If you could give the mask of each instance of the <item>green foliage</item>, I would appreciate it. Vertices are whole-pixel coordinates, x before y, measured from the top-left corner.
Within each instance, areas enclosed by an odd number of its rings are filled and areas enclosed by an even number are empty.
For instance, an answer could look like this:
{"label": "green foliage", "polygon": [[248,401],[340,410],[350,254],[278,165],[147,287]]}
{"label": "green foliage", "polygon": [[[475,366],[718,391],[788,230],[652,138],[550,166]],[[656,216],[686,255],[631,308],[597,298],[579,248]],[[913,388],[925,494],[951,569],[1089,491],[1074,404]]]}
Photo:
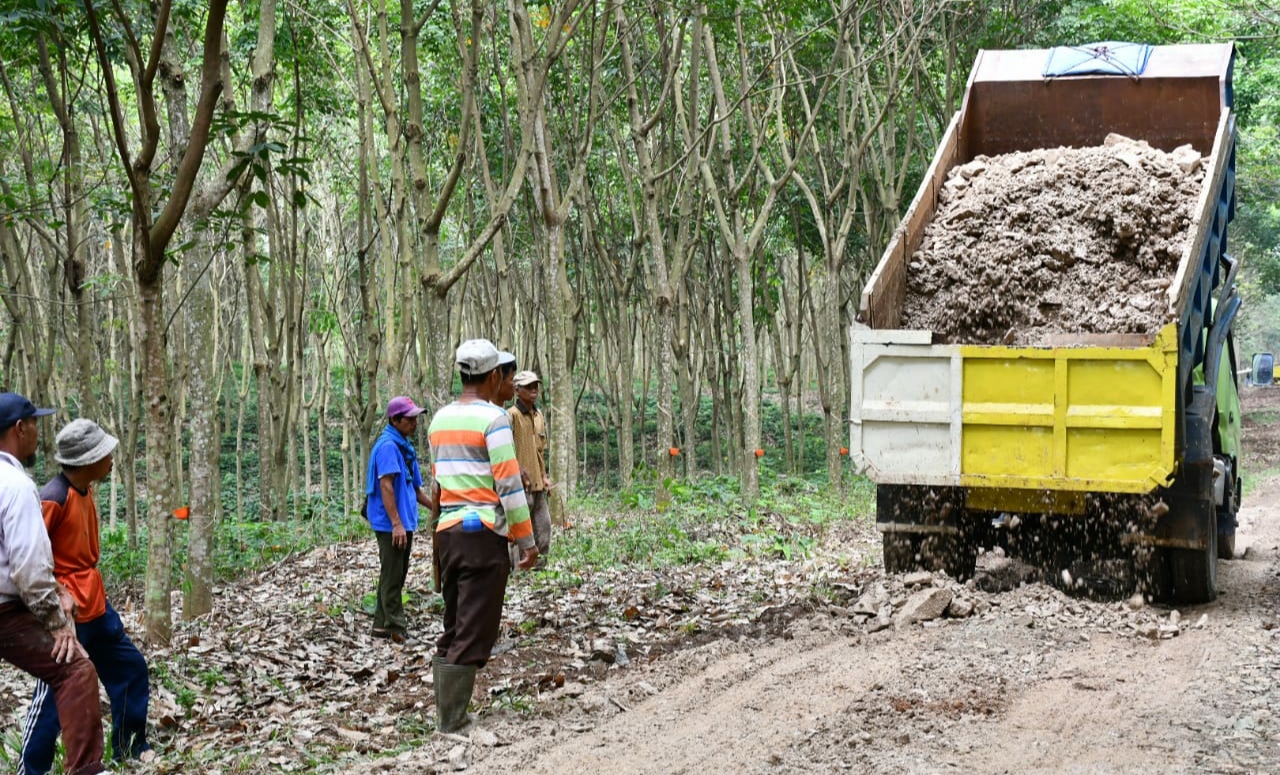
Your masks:
{"label": "green foliage", "polygon": [[14,709],[12,723],[6,725],[0,732],[0,767],[7,772],[18,772],[21,759],[21,752],[25,713],[23,709]]}
{"label": "green foliage", "polygon": [[[353,540],[367,535],[367,524],[357,516],[343,513],[335,509],[322,516],[307,519],[272,522],[230,520],[219,523],[215,531],[213,559],[217,580],[229,580],[277,562],[289,555],[338,542]],[[101,535],[101,568],[108,590],[139,584],[145,575],[147,538],[145,526],[141,527],[137,548],[129,548],[126,531],[123,525],[113,528],[103,528]],[[178,583],[187,561],[187,529],[180,525],[175,535],[174,556],[174,583]]]}
{"label": "green foliage", "polygon": [[[579,405],[578,427],[581,438],[580,454],[585,461],[586,476],[582,480],[583,486],[609,489],[617,486],[618,434],[611,421],[603,393],[585,393]],[[797,412],[792,397],[792,409],[789,420],[796,459],[794,473],[799,476],[826,478],[826,451],[822,416],[816,412]],[[761,470],[786,473],[785,446],[786,427],[779,395],[767,392],[761,405],[761,438],[767,454],[760,462]],[[681,471],[683,475],[700,476],[704,471],[715,468],[718,430],[713,423],[713,398],[704,395],[700,398],[695,424],[697,437],[692,440],[678,437],[677,444],[682,450],[692,446],[700,470],[695,472]],[[645,441],[657,432],[657,399],[650,393],[643,407],[635,406],[635,432],[633,458],[639,466],[632,476],[635,481],[653,477],[653,471],[645,467]],[[720,467],[727,467],[730,461],[730,441],[722,436],[719,440]],[[633,501],[627,505],[638,507],[653,505],[644,501],[649,491],[637,490],[623,495]],[[674,407],[678,418],[684,411],[677,400]],[[610,470],[606,476],[604,470],[606,459]],[[686,458],[678,458],[678,468]],[[683,429],[677,424],[677,434]]]}
{"label": "green foliage", "polygon": [[596,569],[634,566],[661,568],[757,558],[794,559],[808,555],[831,529],[843,523],[869,520],[874,511],[874,486],[864,478],[855,478],[843,496],[827,492],[820,479],[770,475],[762,476],[760,501],[754,509],[743,505],[735,478],[712,476],[666,482],[671,501],[665,508],[656,507],[654,482],[641,482],[623,491],[589,496],[572,504],[574,509],[604,516],[557,536],[551,567],[538,576],[541,582],[567,588],[577,586]]}
{"label": "green foliage", "polygon": [[490,711],[506,710],[524,716],[532,715],[537,706],[534,698],[527,694],[506,690],[494,697],[490,707]]}

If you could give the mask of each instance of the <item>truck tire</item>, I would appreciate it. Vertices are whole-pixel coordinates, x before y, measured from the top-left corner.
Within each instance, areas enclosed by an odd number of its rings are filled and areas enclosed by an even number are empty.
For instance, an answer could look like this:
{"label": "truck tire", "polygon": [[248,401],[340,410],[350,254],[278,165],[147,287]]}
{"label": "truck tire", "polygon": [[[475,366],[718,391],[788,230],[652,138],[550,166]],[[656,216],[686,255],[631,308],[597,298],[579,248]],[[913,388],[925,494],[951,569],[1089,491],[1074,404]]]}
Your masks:
{"label": "truck tire", "polygon": [[1215,511],[1210,504],[1208,511],[1212,517],[1207,526],[1208,545],[1200,549],[1189,549],[1164,547],[1156,551],[1157,568],[1153,569],[1156,583],[1155,594],[1159,601],[1177,604],[1199,604],[1213,601],[1217,594],[1218,539]]}
{"label": "truck tire", "polygon": [[884,570],[888,573],[904,573],[920,569],[921,565],[920,556],[921,540],[919,536],[901,533],[885,533],[882,538]]}
{"label": "truck tire", "polygon": [[1224,560],[1230,560],[1234,559],[1235,553],[1235,533],[1228,535],[1218,535],[1218,558]]}
{"label": "truck tire", "polygon": [[[1235,555],[1235,531],[1239,506],[1241,498],[1241,489],[1239,477],[1232,477],[1230,484],[1231,491],[1226,499],[1227,503],[1218,507],[1218,559],[1233,560]],[[1223,532],[1223,525],[1229,527],[1229,532]]]}
{"label": "truck tire", "polygon": [[976,559],[976,543],[968,526],[963,501],[963,492],[956,488],[903,485],[879,485],[877,489],[877,521],[885,530],[882,541],[885,572],[899,573],[917,570],[943,570],[956,579],[967,579],[973,575]]}

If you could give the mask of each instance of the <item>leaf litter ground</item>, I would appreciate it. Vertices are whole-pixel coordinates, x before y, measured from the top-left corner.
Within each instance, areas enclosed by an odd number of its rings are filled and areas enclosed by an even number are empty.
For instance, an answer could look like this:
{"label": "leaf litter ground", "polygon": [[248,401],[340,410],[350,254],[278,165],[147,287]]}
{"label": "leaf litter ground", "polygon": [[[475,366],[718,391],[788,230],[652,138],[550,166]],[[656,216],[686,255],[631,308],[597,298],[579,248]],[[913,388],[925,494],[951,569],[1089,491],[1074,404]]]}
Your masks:
{"label": "leaf litter ground", "polygon": [[[361,607],[377,578],[377,549],[371,541],[318,549],[218,589],[212,615],[176,625],[172,648],[144,650],[153,672],[151,711],[154,744],[172,753],[136,770],[159,773],[187,771],[195,764],[204,772],[342,772],[352,763],[424,744],[435,726],[430,661],[441,623],[428,575],[430,562],[424,547],[415,550],[408,589],[413,642],[400,646],[370,636],[371,618]],[[482,713],[520,714],[556,705],[558,700],[592,703],[590,688],[615,672],[663,659],[678,651],[721,638],[779,635],[786,621],[812,604],[815,586],[844,575],[847,565],[873,562],[876,542],[869,525],[857,526],[858,540],[840,542],[859,549],[819,560],[758,560],[658,569],[629,567],[593,572],[584,579],[558,569],[514,576],[508,588],[503,634],[490,664],[480,672],[475,695]],[[0,712],[18,726],[31,692],[30,679],[6,664],[0,667]],[[136,600],[112,597],[136,640],[140,627]]]}

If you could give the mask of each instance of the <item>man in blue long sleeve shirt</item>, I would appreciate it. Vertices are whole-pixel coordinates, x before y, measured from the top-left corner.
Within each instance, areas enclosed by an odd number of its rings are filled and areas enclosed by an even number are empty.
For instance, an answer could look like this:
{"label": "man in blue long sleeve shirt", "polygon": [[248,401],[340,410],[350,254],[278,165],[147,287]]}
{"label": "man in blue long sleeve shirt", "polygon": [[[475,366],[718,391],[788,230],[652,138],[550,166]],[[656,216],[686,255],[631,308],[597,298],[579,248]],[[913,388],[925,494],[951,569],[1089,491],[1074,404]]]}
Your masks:
{"label": "man in blue long sleeve shirt", "polygon": [[371,449],[366,488],[366,513],[379,545],[380,572],[376,598],[372,634],[376,637],[389,638],[396,643],[404,643],[408,636],[402,596],[410,559],[414,533],[418,528],[418,505],[430,508],[431,500],[424,487],[413,439],[418,425],[418,417],[424,410],[407,397],[401,396],[389,400],[387,411],[388,423]]}

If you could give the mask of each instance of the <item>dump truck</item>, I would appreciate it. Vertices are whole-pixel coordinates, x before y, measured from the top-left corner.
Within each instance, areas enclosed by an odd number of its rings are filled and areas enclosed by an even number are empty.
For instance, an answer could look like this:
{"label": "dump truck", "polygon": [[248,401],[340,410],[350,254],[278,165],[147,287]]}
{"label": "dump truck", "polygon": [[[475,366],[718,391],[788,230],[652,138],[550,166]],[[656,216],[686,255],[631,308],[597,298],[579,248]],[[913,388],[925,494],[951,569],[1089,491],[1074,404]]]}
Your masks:
{"label": "dump truck", "polygon": [[[1228,252],[1227,229],[1234,213],[1236,126],[1232,94],[1233,47],[1229,44],[1147,46],[1132,64],[1113,61],[1124,43],[1053,49],[980,51],[974,63],[960,109],[951,120],[913,200],[861,295],[851,341],[851,452],[856,467],[876,484],[878,525],[888,572],[938,566],[961,579],[974,573],[977,551],[1012,539],[1012,549],[1066,567],[1061,554],[1084,551],[1132,562],[1146,590],[1159,601],[1206,602],[1217,595],[1217,560],[1232,557],[1240,492],[1239,458],[1241,418],[1232,325],[1241,303],[1234,284],[1238,265]],[[1063,334],[1033,345],[944,341],[932,331],[901,326],[912,263],[952,168],[979,158],[1035,149],[1100,147],[1114,133],[1168,152],[1188,144],[1202,155],[1204,175],[1185,248],[1163,294],[1167,323],[1151,332]],[[1093,55],[1064,70],[1050,72],[1050,65],[1082,53]],[[1099,291],[1105,295],[1108,277],[1098,276]]]}

